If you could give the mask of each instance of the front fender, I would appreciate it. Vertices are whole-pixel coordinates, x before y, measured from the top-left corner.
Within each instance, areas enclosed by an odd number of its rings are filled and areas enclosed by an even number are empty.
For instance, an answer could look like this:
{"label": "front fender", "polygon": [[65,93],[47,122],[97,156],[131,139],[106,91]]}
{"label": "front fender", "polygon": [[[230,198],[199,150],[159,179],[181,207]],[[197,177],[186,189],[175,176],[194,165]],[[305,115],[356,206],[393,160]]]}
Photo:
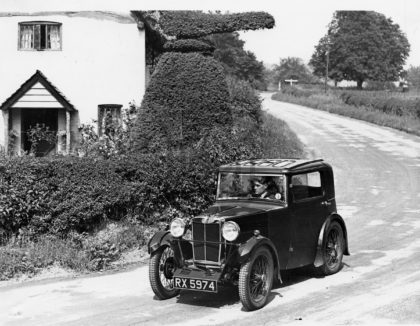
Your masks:
{"label": "front fender", "polygon": [[241,265],[247,261],[251,255],[253,251],[262,246],[267,246],[270,251],[272,255],[274,262],[274,266],[277,271],[277,276],[279,281],[282,282],[280,272],[280,265],[278,256],[277,251],[274,245],[271,240],[260,235],[251,237],[248,241],[240,245],[238,249],[239,261]]}
{"label": "front fender", "polygon": [[158,250],[162,245],[166,245],[165,244],[170,246],[173,239],[172,234],[171,236],[170,231],[160,231],[156,233],[155,233],[153,237],[149,240],[148,245],[148,253],[151,254]]}
{"label": "front fender", "polygon": [[340,215],[336,214],[332,214],[327,218],[322,227],[320,231],[318,239],[316,255],[314,263],[314,266],[317,267],[321,266],[323,264],[322,253],[322,246],[325,234],[325,231],[333,221],[337,221],[341,226],[342,227],[345,245],[344,251],[344,255],[350,255],[348,243],[347,231],[345,223],[343,219]]}

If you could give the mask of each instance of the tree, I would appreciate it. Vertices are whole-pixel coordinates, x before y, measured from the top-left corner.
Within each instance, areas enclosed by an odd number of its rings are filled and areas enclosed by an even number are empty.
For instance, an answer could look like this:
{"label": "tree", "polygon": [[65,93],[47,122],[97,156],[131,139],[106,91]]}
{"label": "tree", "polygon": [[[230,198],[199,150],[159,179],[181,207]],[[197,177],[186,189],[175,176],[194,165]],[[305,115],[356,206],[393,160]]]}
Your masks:
{"label": "tree", "polygon": [[214,34],[208,38],[215,44],[214,58],[221,62],[227,74],[249,82],[254,85],[263,83],[264,71],[264,67],[263,63],[257,60],[255,54],[250,51],[243,50],[245,42],[239,38],[239,33],[236,32],[232,33]]}
{"label": "tree", "polygon": [[295,57],[289,57],[280,59],[280,63],[274,67],[275,79],[276,84],[280,81],[284,84],[284,80],[289,79],[295,79],[302,83],[311,83],[316,81],[316,77],[313,76],[309,69],[305,64],[301,58]]}
{"label": "tree", "polygon": [[410,66],[410,67],[407,71],[406,76],[407,74],[406,78],[409,83],[409,85],[411,85],[416,88],[420,88],[420,66]]}
{"label": "tree", "polygon": [[356,81],[359,89],[365,80],[389,81],[398,79],[409,53],[410,47],[408,40],[397,24],[382,14],[372,11],[336,11],[327,33],[316,46],[310,62],[317,76],[324,77],[326,72],[326,64],[329,60],[328,77],[338,81],[345,79]]}

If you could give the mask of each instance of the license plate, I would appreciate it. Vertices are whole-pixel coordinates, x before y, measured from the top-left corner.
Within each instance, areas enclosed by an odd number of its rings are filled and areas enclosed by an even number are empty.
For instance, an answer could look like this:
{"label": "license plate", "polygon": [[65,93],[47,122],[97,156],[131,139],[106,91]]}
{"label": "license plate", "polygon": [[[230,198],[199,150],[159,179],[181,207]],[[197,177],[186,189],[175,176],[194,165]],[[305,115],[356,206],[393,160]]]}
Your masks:
{"label": "license plate", "polygon": [[186,289],[199,291],[210,292],[217,292],[217,282],[213,280],[208,280],[189,278],[184,278],[175,276],[174,279],[174,287],[178,289]]}

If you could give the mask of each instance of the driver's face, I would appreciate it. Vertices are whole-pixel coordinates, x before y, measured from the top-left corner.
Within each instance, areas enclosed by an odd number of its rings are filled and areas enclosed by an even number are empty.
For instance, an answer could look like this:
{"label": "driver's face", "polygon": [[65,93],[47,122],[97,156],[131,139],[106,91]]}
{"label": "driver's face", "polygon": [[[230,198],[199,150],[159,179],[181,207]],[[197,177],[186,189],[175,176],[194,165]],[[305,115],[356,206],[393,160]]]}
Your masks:
{"label": "driver's face", "polygon": [[259,182],[255,182],[254,185],[254,189],[255,193],[259,195],[263,193],[266,189],[267,187],[268,186]]}

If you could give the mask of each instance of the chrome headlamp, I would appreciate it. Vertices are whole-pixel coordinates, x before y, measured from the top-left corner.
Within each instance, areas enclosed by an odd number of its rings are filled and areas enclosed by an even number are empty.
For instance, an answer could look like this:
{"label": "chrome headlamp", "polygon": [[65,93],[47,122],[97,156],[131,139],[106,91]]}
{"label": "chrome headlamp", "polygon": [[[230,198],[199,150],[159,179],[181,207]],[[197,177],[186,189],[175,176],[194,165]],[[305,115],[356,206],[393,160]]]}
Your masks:
{"label": "chrome headlamp", "polygon": [[181,237],[183,234],[184,236],[185,228],[186,224],[185,223],[182,219],[178,218],[176,218],[171,222],[170,227],[170,232],[173,237]]}
{"label": "chrome headlamp", "polygon": [[223,224],[222,231],[223,238],[228,241],[234,241],[238,236],[240,232],[240,228],[238,224],[232,221],[228,221]]}

